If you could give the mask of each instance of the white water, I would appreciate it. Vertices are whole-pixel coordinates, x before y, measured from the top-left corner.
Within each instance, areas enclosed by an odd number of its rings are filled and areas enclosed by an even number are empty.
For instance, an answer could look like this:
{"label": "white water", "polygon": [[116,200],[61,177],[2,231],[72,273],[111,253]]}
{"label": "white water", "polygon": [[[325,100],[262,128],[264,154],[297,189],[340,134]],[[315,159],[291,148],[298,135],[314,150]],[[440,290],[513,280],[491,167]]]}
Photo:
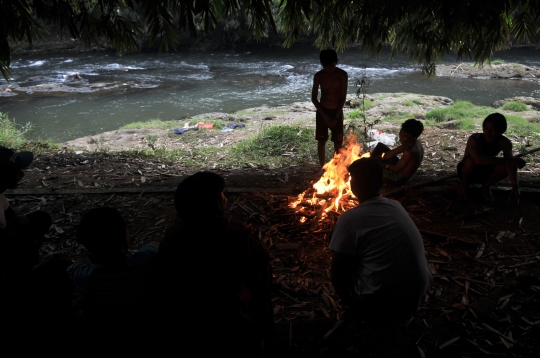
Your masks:
{"label": "white water", "polygon": [[[153,53],[137,54],[120,57],[112,53],[73,54],[12,58],[12,84],[29,85],[27,78],[45,75],[49,81],[63,82],[64,76],[77,72],[91,83],[102,82],[134,82],[144,84],[146,88],[132,88],[120,93],[103,92],[54,95],[39,93],[0,98],[0,112],[5,112],[18,123],[32,122],[35,127],[35,136],[59,141],[115,129],[128,123],[153,119],[171,120],[209,112],[230,112],[251,107],[283,105],[310,99],[313,74],[320,69],[317,50],[312,47],[298,46],[291,49],[283,49],[278,47],[253,49],[249,51],[229,51],[187,52],[160,54]],[[466,100],[479,105],[491,105],[494,101],[513,96],[527,96],[540,98],[540,86],[537,81],[452,79],[446,78],[429,79],[422,75],[418,67],[401,56],[389,61],[389,52],[384,51],[379,58],[366,57],[357,48],[339,54],[339,66],[349,73],[349,93],[356,92],[355,81],[363,76],[370,78],[368,93],[387,92],[404,92],[445,96],[455,100]],[[540,67],[540,51],[532,48],[510,50],[497,54],[492,58]],[[447,64],[455,59],[449,56]]]}

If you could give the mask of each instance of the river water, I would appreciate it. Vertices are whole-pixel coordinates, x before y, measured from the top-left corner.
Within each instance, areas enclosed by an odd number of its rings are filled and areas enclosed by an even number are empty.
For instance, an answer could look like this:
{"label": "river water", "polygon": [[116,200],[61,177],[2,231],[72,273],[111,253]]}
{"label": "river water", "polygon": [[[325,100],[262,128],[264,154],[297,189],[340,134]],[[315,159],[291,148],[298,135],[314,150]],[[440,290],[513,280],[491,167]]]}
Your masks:
{"label": "river water", "polygon": [[[288,50],[276,46],[240,51],[179,52],[175,53],[142,53],[118,57],[115,53],[92,53],[23,57],[12,58],[11,84],[28,85],[29,77],[44,76],[59,83],[76,72],[91,83],[101,82],[136,83],[146,88],[129,88],[120,92],[73,93],[58,95],[39,93],[0,98],[0,112],[6,113],[19,124],[30,122],[34,125],[34,136],[59,142],[79,137],[116,129],[128,123],[153,119],[170,120],[210,112],[231,112],[252,107],[286,105],[294,102],[310,100],[313,74],[320,69],[317,50],[309,46],[296,46]],[[363,76],[370,78],[368,93],[401,92],[446,96],[454,100],[466,100],[478,105],[491,105],[494,101],[513,96],[525,96],[540,98],[540,84],[536,81],[510,80],[484,80],[445,78],[430,79],[422,75],[420,69],[402,56],[390,60],[390,52],[384,49],[379,57],[366,56],[357,48],[338,54],[340,67],[349,72],[349,93],[356,93],[355,81]],[[540,67],[540,50],[533,48],[517,48],[495,54],[492,58]],[[446,64],[454,63],[454,57],[449,55]]]}

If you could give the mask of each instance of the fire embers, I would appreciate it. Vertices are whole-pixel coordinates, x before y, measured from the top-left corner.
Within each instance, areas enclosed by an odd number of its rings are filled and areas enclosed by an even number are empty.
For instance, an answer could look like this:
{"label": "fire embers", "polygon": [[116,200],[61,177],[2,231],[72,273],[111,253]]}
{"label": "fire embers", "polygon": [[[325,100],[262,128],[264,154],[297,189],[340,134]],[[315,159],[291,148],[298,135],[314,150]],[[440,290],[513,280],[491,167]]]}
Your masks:
{"label": "fire embers", "polygon": [[[345,146],[327,163],[323,167],[324,173],[317,183],[314,184],[312,188],[308,189],[290,201],[289,206],[297,209],[296,213],[306,212],[306,208],[321,209],[325,213],[332,211],[339,213],[343,212],[356,204],[353,201],[354,195],[350,189],[350,177],[348,171],[348,166],[357,159],[370,156],[369,151],[361,155],[362,145],[356,142],[356,136],[351,132],[348,135],[345,141]],[[306,218],[302,217],[300,222],[304,222]]]}

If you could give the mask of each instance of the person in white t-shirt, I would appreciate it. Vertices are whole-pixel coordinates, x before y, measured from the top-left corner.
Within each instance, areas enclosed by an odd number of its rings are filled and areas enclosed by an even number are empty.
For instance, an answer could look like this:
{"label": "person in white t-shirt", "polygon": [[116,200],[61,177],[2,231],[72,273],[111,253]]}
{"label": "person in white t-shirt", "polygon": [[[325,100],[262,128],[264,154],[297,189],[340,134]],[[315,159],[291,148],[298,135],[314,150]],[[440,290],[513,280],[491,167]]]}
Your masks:
{"label": "person in white t-shirt", "polygon": [[403,207],[398,202],[381,196],[380,189],[383,183],[383,169],[375,159],[363,158],[352,163],[348,168],[351,176],[351,189],[360,202],[358,206],[343,213],[339,218],[334,229],[329,247],[333,254],[331,269],[331,280],[344,308],[352,309],[366,315],[389,314],[412,314],[416,312],[431,282],[432,278],[425,256],[425,250],[420,232]]}

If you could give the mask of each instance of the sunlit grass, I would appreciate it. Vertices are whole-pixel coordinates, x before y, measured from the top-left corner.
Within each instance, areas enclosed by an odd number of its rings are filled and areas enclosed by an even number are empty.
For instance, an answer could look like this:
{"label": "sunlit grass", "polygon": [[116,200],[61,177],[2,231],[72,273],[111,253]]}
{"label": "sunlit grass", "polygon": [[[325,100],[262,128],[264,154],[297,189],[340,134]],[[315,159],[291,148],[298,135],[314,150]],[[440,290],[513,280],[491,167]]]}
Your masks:
{"label": "sunlit grass", "polygon": [[514,101],[510,102],[507,102],[503,104],[502,109],[516,112],[525,111],[529,110],[528,106],[525,103]]}
{"label": "sunlit grass", "polygon": [[15,120],[11,120],[6,113],[0,113],[0,145],[10,148],[19,148],[26,144],[27,140],[25,134],[32,130],[32,126],[29,122],[24,125],[20,125],[15,122]]}
{"label": "sunlit grass", "polygon": [[474,122],[470,122],[476,119],[482,119],[494,112],[493,108],[482,106],[477,106],[467,101],[457,101],[452,105],[442,108],[434,109],[426,113],[426,117],[428,120],[432,120],[438,123],[448,121],[455,120],[459,129],[468,130],[474,128]]}

